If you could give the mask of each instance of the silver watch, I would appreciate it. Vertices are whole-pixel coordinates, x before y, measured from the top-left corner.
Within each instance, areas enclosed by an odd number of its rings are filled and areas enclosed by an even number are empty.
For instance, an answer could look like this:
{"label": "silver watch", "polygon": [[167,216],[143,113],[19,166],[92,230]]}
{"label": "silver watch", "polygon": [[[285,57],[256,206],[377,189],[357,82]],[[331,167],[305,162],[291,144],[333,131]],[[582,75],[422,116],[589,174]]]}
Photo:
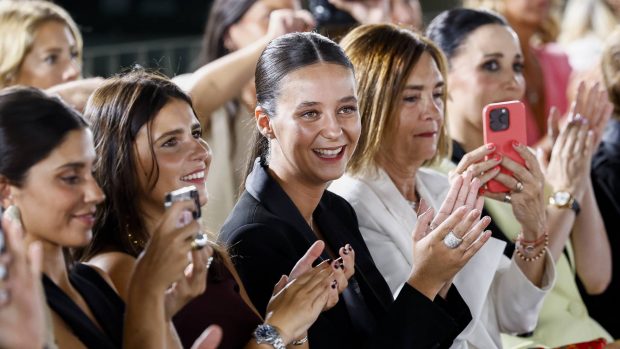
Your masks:
{"label": "silver watch", "polygon": [[258,344],[268,344],[272,346],[276,349],[285,349],[286,347],[278,331],[275,327],[268,324],[260,324],[254,332],[254,336]]}

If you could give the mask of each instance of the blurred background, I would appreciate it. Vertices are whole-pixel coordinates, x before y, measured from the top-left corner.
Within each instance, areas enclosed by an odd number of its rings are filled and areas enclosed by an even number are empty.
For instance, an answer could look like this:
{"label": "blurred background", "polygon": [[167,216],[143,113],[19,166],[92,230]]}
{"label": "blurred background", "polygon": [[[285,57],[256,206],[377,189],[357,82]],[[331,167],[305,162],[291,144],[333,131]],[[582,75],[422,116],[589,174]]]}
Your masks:
{"label": "blurred background", "polygon": [[[99,76],[107,76],[136,63],[151,68],[157,68],[170,77],[187,72],[196,66],[194,61],[198,56],[207,16],[212,0],[89,0],[87,5],[84,0],[58,0],[54,2],[64,7],[73,17],[82,31],[85,46],[83,73],[84,77]],[[459,0],[420,0],[426,24],[440,11],[458,5]]]}

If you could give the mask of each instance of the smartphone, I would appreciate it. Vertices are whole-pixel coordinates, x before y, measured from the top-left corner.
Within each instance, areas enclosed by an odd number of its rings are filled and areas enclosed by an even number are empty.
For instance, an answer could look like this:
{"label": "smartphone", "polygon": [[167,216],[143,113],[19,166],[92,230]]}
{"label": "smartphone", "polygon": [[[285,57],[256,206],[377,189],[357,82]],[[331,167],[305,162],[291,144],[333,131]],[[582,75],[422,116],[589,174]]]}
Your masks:
{"label": "smartphone", "polygon": [[328,0],[308,0],[308,7],[310,11],[315,19],[319,29],[327,29],[341,27],[349,27],[354,25],[357,23],[353,17],[347,12],[341,10],[330,4]]}
{"label": "smartphone", "polygon": [[[164,207],[169,208],[174,202],[183,201],[189,200],[194,202],[194,209],[192,212],[193,219],[198,219],[201,215],[201,208],[198,191],[195,186],[188,186],[173,191],[166,194],[164,202]],[[207,235],[199,231],[194,238],[194,244],[197,248],[201,248],[207,245],[208,240]]]}
{"label": "smartphone", "polygon": [[[525,166],[525,161],[513,147],[513,142],[516,141],[522,144],[527,144],[526,121],[525,107],[521,101],[509,101],[508,102],[494,103],[485,106],[483,110],[483,124],[484,140],[485,144],[493,142],[496,146],[496,153],[509,158],[518,163]],[[486,191],[499,193],[504,192],[510,192],[510,189],[499,182],[495,180],[490,180],[487,184]],[[500,172],[511,176],[512,172],[501,166]],[[490,154],[487,159],[491,158],[494,154]]]}

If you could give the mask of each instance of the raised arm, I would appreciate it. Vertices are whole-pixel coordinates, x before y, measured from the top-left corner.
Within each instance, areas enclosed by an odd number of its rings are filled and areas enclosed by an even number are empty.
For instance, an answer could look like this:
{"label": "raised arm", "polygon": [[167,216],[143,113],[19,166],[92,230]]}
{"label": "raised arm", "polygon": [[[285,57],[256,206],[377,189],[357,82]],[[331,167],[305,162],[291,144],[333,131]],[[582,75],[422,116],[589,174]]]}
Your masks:
{"label": "raised arm", "polygon": [[311,30],[314,26],[314,20],[309,12],[302,10],[297,11],[286,9],[272,11],[269,20],[269,27],[266,35],[255,43],[207,64],[197,70],[189,76],[183,76],[173,79],[182,89],[189,93],[192,98],[198,118],[203,125],[208,124],[211,114],[227,102],[237,96],[245,85],[252,81],[256,64],[261,53],[271,40],[286,33]]}

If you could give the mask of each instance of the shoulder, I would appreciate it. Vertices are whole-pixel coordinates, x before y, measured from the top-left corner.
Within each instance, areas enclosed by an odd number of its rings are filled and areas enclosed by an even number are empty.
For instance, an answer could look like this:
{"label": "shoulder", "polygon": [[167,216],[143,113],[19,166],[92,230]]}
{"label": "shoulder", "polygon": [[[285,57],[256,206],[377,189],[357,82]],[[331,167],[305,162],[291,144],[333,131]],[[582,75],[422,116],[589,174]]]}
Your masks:
{"label": "shoulder", "polygon": [[134,257],[125,253],[119,252],[105,252],[95,256],[88,261],[84,263],[99,272],[102,276],[118,293],[122,299],[126,300],[127,292],[136,261]]}
{"label": "shoulder", "polygon": [[368,182],[364,177],[353,176],[349,174],[345,174],[340,178],[334,181],[329,185],[328,190],[330,192],[338,195],[350,202],[353,202],[358,200],[369,195],[372,191],[371,187]]}

